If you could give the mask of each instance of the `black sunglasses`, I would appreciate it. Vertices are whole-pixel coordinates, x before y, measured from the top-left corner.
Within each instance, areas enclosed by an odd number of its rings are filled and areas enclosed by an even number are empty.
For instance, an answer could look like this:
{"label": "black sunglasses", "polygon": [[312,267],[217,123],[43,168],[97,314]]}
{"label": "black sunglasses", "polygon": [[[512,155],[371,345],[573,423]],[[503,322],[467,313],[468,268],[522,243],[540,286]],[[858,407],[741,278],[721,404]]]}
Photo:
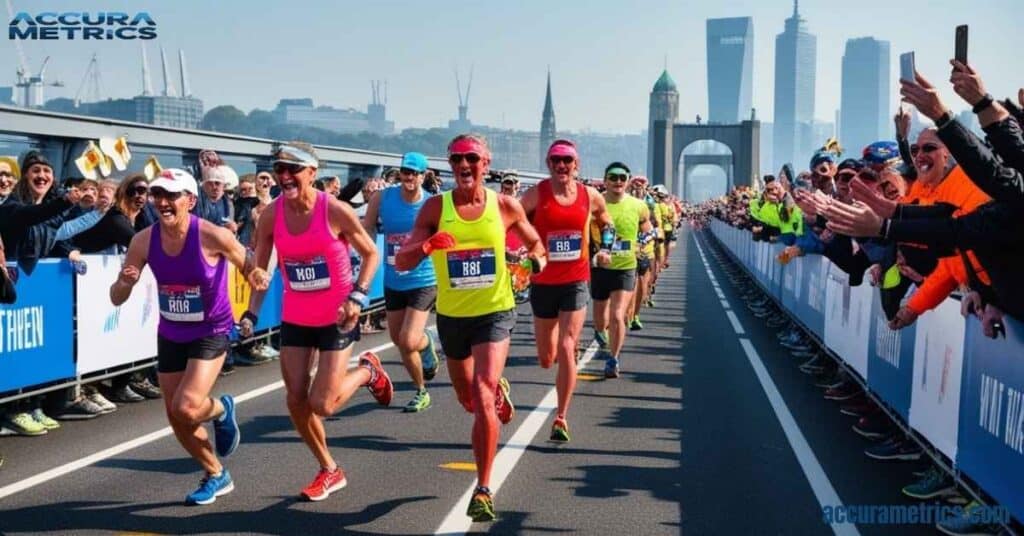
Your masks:
{"label": "black sunglasses", "polygon": [[411,168],[409,168],[403,167],[399,169],[399,174],[410,175],[415,175],[421,173]]}
{"label": "black sunglasses", "polygon": [[625,182],[629,179],[626,175],[618,174],[610,174],[605,177],[605,181],[610,182]]}
{"label": "black sunglasses", "polygon": [[145,186],[141,186],[130,187],[127,191],[128,194],[132,196],[146,196],[149,192],[149,188]]}
{"label": "black sunglasses", "polygon": [[154,188],[149,190],[149,195],[154,198],[161,199],[165,199],[172,202],[176,201],[183,196],[183,192],[169,192],[161,188]]}
{"label": "black sunglasses", "polygon": [[308,167],[301,164],[297,164],[281,162],[277,162],[273,164],[273,172],[278,175],[283,175],[286,171],[292,175],[296,175]]}
{"label": "black sunglasses", "polygon": [[919,146],[915,144],[910,147],[910,152],[912,156],[916,156],[919,152],[930,153],[937,151],[940,147],[934,144],[927,143]]}
{"label": "black sunglasses", "polygon": [[449,162],[452,164],[457,164],[461,163],[463,159],[470,164],[474,164],[478,163],[481,159],[480,155],[476,153],[454,153],[449,155]]}
{"label": "black sunglasses", "polygon": [[552,164],[559,164],[559,163],[568,165],[575,161],[575,158],[571,156],[550,156],[549,159]]}

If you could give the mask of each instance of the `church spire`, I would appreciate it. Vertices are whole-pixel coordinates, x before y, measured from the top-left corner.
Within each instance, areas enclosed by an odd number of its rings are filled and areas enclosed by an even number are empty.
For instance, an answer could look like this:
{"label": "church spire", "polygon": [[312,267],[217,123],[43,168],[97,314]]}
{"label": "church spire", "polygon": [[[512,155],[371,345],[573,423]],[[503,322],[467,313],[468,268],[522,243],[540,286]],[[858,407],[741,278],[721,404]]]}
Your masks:
{"label": "church spire", "polygon": [[555,116],[553,108],[553,104],[551,86],[551,73],[549,68],[547,74],[547,80],[545,100],[540,131],[540,165],[539,170],[543,171],[547,169],[546,158],[547,150],[551,143],[555,140],[556,134]]}

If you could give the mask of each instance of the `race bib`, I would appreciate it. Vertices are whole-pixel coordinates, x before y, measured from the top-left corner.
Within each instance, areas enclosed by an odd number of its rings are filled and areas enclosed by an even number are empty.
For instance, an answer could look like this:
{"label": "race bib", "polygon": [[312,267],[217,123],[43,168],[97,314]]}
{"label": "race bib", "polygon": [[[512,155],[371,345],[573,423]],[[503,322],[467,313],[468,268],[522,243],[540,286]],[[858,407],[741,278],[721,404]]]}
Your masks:
{"label": "race bib", "polygon": [[325,257],[317,256],[307,261],[283,261],[289,285],[291,290],[305,292],[325,289],[330,287],[330,275]]}
{"label": "race bib", "polygon": [[617,256],[625,256],[629,255],[633,253],[631,249],[631,242],[624,240],[614,242],[611,251],[612,255]]}
{"label": "race bib", "polygon": [[582,254],[582,231],[554,231],[547,234],[548,259],[553,262],[566,261],[574,261],[580,259]]}
{"label": "race bib", "polygon": [[494,284],[496,277],[496,259],[493,247],[484,249],[472,249],[446,252],[450,288],[457,290],[487,288]]}
{"label": "race bib", "polygon": [[158,285],[159,305],[161,316],[165,320],[181,322],[204,322],[204,307],[200,286],[178,285]]}
{"label": "race bib", "polygon": [[386,235],[385,239],[386,257],[386,262],[388,265],[395,266],[396,262],[396,255],[409,235],[408,233],[395,233]]}

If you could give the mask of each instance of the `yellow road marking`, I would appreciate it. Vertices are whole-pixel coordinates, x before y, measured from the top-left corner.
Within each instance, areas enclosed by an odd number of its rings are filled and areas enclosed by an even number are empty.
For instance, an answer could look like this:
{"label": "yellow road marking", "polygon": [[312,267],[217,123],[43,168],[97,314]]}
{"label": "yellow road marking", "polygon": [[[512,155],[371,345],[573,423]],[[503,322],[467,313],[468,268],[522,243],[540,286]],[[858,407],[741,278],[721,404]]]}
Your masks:
{"label": "yellow road marking", "polygon": [[445,469],[459,471],[467,471],[471,472],[476,471],[476,466],[474,462],[449,462],[440,465],[439,467]]}

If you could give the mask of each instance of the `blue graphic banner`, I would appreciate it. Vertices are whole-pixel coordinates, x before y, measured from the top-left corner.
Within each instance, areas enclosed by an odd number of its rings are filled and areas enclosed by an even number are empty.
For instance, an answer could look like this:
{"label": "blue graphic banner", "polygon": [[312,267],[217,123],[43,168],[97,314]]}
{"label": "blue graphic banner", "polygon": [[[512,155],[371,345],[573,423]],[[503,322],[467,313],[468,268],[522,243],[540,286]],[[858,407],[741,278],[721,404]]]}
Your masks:
{"label": "blue graphic banner", "polygon": [[896,331],[889,329],[888,322],[882,309],[880,298],[876,295],[872,299],[871,321],[868,345],[868,386],[876,393],[908,423],[913,378],[914,350],[916,323],[906,328]]}
{"label": "blue graphic banner", "polygon": [[0,392],[9,391],[75,376],[75,367],[73,350],[72,304],[74,300],[70,267],[66,261],[46,260],[40,262],[30,276],[21,271],[16,284],[18,299],[13,305],[0,305]]}

